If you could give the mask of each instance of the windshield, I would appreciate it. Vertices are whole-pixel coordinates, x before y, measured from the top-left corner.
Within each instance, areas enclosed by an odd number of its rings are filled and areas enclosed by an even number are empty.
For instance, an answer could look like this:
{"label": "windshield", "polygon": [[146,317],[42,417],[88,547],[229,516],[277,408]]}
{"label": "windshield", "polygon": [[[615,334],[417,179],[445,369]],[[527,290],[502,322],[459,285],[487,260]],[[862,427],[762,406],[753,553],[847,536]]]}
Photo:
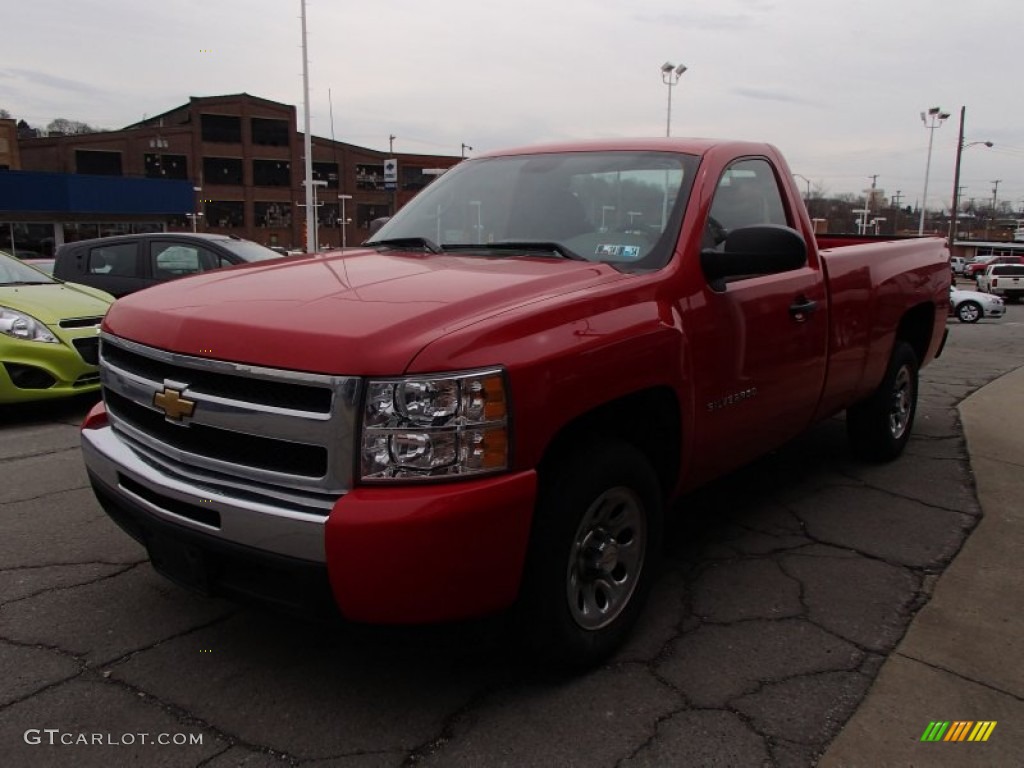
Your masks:
{"label": "windshield", "polygon": [[0,253],[0,285],[25,284],[51,284],[59,282],[35,269],[4,253]]}
{"label": "windshield", "polygon": [[507,256],[511,250],[609,263],[626,270],[654,269],[664,266],[671,257],[698,157],[674,153],[638,151],[553,153],[485,158],[463,162],[425,189],[368,241],[367,245],[392,243],[405,248],[419,240],[427,250],[438,249],[487,256]]}
{"label": "windshield", "polygon": [[246,262],[254,262],[282,258],[283,254],[254,242],[246,240],[225,239],[215,241],[221,246],[234,253]]}

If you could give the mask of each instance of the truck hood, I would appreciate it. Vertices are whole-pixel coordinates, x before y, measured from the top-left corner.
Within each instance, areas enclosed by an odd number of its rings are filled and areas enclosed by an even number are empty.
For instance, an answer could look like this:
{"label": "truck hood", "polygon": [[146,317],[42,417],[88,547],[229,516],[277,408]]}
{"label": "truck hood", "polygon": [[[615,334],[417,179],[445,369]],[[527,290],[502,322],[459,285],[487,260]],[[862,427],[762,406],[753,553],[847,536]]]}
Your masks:
{"label": "truck hood", "polygon": [[166,283],[119,299],[107,315],[103,329],[121,337],[169,351],[235,362],[313,372],[355,375],[392,375],[402,373],[416,353],[427,344],[455,330],[521,306],[626,277],[605,264],[516,255],[494,258],[412,252],[360,250],[355,252],[299,257],[229,268]]}

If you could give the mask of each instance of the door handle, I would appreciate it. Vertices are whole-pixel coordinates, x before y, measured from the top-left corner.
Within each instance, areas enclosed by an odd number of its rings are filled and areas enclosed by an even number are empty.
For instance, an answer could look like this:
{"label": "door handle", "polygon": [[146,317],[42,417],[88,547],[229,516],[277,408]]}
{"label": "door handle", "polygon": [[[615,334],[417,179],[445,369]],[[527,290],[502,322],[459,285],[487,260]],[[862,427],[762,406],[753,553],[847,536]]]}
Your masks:
{"label": "door handle", "polygon": [[818,306],[818,302],[807,298],[804,296],[799,296],[789,308],[789,312],[792,318],[797,322],[805,322],[808,316],[816,310]]}

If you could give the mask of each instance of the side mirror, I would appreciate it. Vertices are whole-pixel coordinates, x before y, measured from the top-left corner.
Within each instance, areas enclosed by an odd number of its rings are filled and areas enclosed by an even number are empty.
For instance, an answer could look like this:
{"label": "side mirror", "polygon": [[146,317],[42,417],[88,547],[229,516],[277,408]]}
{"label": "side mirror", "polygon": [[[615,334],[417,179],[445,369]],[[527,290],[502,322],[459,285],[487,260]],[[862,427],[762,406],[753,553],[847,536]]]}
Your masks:
{"label": "side mirror", "polygon": [[706,249],[701,252],[701,267],[712,289],[722,291],[728,278],[747,277],[779,273],[799,268],[807,264],[807,246],[802,235],[790,227],[766,224],[740,228],[730,232],[723,245],[723,250]]}

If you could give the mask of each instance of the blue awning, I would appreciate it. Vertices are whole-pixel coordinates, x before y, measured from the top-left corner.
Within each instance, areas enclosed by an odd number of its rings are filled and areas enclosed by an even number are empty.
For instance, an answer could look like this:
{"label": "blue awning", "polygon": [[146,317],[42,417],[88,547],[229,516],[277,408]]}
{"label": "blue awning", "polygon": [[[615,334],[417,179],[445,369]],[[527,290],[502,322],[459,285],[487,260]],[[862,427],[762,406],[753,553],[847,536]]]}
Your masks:
{"label": "blue awning", "polygon": [[190,181],[24,171],[0,171],[0,214],[8,212],[58,213],[179,215],[194,212],[194,189]]}

